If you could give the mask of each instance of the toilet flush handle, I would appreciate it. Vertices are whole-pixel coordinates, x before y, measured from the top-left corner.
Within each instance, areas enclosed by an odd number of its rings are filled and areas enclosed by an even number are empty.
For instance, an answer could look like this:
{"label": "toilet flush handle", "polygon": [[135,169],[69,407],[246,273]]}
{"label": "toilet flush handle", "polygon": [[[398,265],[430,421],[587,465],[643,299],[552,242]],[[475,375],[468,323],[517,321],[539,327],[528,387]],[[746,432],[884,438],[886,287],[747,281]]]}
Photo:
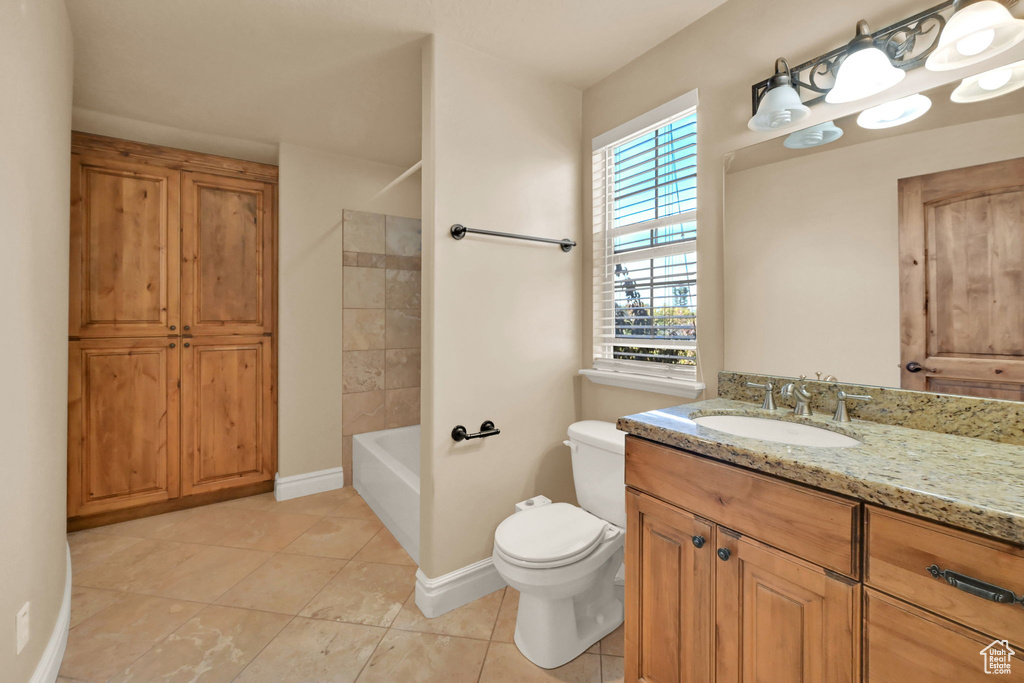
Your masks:
{"label": "toilet flush handle", "polygon": [[572,453],[576,452],[577,447],[575,443],[569,440],[564,440],[563,443],[565,446],[569,447]]}

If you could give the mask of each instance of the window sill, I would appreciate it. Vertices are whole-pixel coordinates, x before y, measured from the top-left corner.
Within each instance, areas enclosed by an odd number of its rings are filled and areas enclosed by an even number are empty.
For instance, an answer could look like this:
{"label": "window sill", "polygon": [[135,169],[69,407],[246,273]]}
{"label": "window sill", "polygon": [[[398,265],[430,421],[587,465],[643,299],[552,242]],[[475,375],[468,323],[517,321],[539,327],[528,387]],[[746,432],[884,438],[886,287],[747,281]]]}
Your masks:
{"label": "window sill", "polygon": [[688,398],[699,398],[705,389],[705,385],[701,382],[679,379],[675,379],[593,369],[583,369],[578,372],[594,383],[605,385],[670,395]]}

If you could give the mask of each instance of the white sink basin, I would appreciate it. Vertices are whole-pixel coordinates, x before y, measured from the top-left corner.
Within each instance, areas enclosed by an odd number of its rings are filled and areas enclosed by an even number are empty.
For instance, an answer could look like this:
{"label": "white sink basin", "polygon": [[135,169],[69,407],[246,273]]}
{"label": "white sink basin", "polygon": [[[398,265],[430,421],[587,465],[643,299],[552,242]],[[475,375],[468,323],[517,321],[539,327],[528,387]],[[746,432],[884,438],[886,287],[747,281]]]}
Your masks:
{"label": "white sink basin", "polygon": [[708,428],[733,435],[792,445],[818,447],[847,447],[859,445],[860,441],[842,434],[808,425],[772,419],[738,415],[714,415],[694,418],[694,423]]}

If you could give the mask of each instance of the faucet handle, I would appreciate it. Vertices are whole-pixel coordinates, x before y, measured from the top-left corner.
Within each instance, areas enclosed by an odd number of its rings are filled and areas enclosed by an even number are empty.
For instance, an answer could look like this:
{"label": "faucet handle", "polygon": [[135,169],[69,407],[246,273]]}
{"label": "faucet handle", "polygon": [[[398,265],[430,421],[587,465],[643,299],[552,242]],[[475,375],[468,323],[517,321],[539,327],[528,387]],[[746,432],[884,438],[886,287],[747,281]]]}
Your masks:
{"label": "faucet handle", "polygon": [[748,387],[764,389],[765,391],[765,396],[762,405],[762,409],[772,411],[776,410],[776,406],[773,394],[774,384],[770,381],[765,382],[767,383],[762,384],[747,382],[744,384]]}
{"label": "faucet handle", "polygon": [[849,422],[851,421],[847,411],[846,402],[848,400],[871,401],[874,397],[867,395],[863,395],[849,394],[841,389],[837,389],[837,405],[836,410],[833,416],[833,420],[839,422]]}

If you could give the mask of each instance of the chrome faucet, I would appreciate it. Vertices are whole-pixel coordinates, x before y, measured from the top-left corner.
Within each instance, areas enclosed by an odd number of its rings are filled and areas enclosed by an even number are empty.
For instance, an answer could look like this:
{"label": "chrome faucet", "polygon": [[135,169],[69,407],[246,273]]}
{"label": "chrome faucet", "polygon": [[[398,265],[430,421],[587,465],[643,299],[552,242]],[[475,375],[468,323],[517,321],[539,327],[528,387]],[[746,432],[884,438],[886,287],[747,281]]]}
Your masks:
{"label": "chrome faucet", "polygon": [[765,390],[765,396],[761,407],[765,410],[772,411],[776,410],[776,405],[773,394],[774,385],[771,381],[767,381],[765,384],[761,384],[750,382],[746,382],[747,387],[757,388]]}
{"label": "chrome faucet", "polygon": [[842,389],[838,389],[837,394],[837,407],[832,419],[837,422],[850,422],[851,420],[847,411],[846,401],[851,400],[870,401],[873,397],[866,395],[855,395],[849,394]]}
{"label": "chrome faucet", "polygon": [[780,392],[780,396],[785,399],[794,398],[795,403],[793,414],[799,416],[810,416],[813,414],[809,403],[812,397],[811,393],[808,391],[804,382],[806,376],[800,376],[801,385],[799,386],[794,382],[788,383],[781,388]]}

